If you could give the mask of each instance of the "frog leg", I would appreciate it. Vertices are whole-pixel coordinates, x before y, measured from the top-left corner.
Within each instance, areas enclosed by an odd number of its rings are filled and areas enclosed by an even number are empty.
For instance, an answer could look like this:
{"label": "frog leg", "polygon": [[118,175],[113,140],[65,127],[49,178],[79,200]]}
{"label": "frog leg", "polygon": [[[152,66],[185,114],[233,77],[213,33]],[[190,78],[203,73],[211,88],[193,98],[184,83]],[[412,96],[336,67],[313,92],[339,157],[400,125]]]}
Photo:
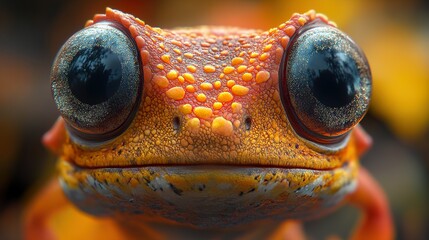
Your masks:
{"label": "frog leg", "polygon": [[276,230],[266,239],[271,240],[281,240],[288,239],[301,240],[305,240],[306,238],[303,228],[302,224],[300,221],[292,220],[287,220],[280,224],[280,225],[277,230]]}
{"label": "frog leg", "polygon": [[[359,168],[356,191],[350,195],[348,199],[350,203],[356,206],[362,210],[363,216],[351,238],[358,240],[362,239],[375,240],[389,240],[394,238],[394,229],[387,199],[382,189],[377,182],[365,168]],[[355,134],[357,141],[358,152],[361,156],[368,149],[371,144],[371,138],[365,133],[363,129],[358,126],[356,129]]]}
{"label": "frog leg", "polygon": [[49,226],[48,221],[52,215],[59,211],[68,204],[69,204],[60,186],[59,181],[56,179],[50,182],[48,186],[43,189],[37,196],[30,205],[26,212],[25,216],[24,225],[24,239],[29,240],[36,240],[38,239],[53,240],[57,238]]}
{"label": "frog leg", "polygon": [[[48,221],[52,215],[64,208],[69,203],[64,194],[57,179],[50,181],[48,186],[43,189],[32,201],[25,214],[24,227],[24,238],[29,240],[34,239],[56,239],[56,237],[52,230],[48,225]],[[54,153],[59,154],[66,134],[65,131],[64,121],[60,116],[53,126],[43,137],[42,142],[48,149]]]}

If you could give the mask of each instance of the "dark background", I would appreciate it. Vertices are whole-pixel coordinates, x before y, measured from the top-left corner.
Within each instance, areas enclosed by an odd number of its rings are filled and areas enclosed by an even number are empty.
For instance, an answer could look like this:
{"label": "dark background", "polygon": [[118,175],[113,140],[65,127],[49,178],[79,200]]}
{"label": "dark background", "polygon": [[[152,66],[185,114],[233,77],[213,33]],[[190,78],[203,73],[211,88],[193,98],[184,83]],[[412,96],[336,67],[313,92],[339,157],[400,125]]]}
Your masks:
{"label": "dark background", "polygon": [[[222,25],[269,29],[287,20],[293,12],[304,12],[311,9],[324,13],[332,19],[362,47],[367,55],[373,72],[374,92],[370,111],[362,124],[374,138],[374,146],[362,160],[362,164],[373,173],[387,193],[395,220],[398,239],[429,239],[428,218],[429,120],[429,4],[423,0],[347,1],[281,1],[244,0],[228,1],[218,0],[200,1],[196,0],[182,1],[150,0],[118,1],[56,1],[52,0],[32,1],[19,0],[10,1],[0,0],[0,239],[18,239],[22,237],[21,225],[23,209],[37,191],[55,173],[55,157],[42,147],[40,138],[54,122],[58,115],[50,94],[49,77],[50,67],[57,51],[67,38],[82,28],[84,23],[96,13],[103,13],[106,6],[116,8],[145,20],[147,24],[164,28],[201,25]],[[306,223],[305,227],[310,239],[323,239],[334,234],[346,237],[358,215],[355,209],[345,207],[328,217]]]}

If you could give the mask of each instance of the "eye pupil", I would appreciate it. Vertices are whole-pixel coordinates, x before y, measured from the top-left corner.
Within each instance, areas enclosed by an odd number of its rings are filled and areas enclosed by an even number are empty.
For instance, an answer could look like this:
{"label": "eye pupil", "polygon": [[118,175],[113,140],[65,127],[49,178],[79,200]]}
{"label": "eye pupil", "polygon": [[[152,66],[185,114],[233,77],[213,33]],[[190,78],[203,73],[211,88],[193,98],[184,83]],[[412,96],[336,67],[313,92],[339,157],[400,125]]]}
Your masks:
{"label": "eye pupil", "polygon": [[70,68],[68,74],[68,81],[70,89],[75,97],[82,102],[91,105],[95,105],[106,101],[114,95],[118,91],[122,76],[122,69],[120,61],[117,55],[109,49],[98,46],[82,49],[75,55],[70,65]]}
{"label": "eye pupil", "polygon": [[346,106],[354,99],[356,92],[356,88],[358,88],[360,83],[359,71],[355,63],[352,58],[344,53],[331,48],[315,52],[309,60],[309,64],[308,69],[310,77],[308,79],[311,90],[316,98],[324,105],[330,107],[337,107],[337,108]]}

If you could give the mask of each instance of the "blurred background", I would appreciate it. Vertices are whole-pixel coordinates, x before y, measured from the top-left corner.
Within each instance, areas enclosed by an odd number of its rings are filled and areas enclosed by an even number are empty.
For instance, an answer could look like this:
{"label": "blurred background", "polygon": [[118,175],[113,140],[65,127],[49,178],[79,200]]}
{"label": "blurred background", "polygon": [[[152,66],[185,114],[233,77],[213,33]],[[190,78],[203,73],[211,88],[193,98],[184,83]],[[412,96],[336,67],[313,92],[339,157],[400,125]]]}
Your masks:
{"label": "blurred background", "polygon": [[[42,147],[40,138],[54,122],[58,115],[50,94],[49,76],[51,64],[57,51],[69,36],[82,28],[84,23],[96,13],[104,13],[106,6],[119,9],[145,20],[147,24],[164,28],[201,25],[220,25],[267,29],[286,21],[295,12],[304,12],[311,9],[324,13],[357,42],[366,53],[372,69],[374,85],[373,99],[370,111],[362,124],[374,139],[374,147],[362,158],[362,164],[371,171],[387,193],[395,220],[397,239],[429,239],[428,175],[429,165],[429,2],[422,0],[388,0],[312,1],[212,0],[198,1],[137,0],[131,1],[118,0],[88,1],[81,0],[67,1],[41,0],[37,1],[21,0],[12,1],[0,0],[0,239],[20,239],[22,235],[21,225],[23,209],[37,191],[55,174],[55,157]],[[326,239],[335,236],[346,237],[358,217],[358,211],[346,206],[328,217],[308,222],[304,225],[310,239]]]}

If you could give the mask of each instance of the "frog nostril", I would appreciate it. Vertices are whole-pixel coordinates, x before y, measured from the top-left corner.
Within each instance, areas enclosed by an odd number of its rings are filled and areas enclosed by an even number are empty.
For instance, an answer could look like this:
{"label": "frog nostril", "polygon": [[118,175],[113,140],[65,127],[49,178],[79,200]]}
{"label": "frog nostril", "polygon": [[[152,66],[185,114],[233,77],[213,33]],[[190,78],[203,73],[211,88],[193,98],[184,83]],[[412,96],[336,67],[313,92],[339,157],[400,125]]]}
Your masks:
{"label": "frog nostril", "polygon": [[173,122],[173,128],[176,132],[177,131],[179,130],[181,125],[181,121],[179,117],[177,116],[176,115],[173,119],[172,124]]}
{"label": "frog nostril", "polygon": [[244,124],[245,124],[245,128],[246,130],[250,130],[252,121],[250,116],[246,116],[248,117],[245,117]]}

